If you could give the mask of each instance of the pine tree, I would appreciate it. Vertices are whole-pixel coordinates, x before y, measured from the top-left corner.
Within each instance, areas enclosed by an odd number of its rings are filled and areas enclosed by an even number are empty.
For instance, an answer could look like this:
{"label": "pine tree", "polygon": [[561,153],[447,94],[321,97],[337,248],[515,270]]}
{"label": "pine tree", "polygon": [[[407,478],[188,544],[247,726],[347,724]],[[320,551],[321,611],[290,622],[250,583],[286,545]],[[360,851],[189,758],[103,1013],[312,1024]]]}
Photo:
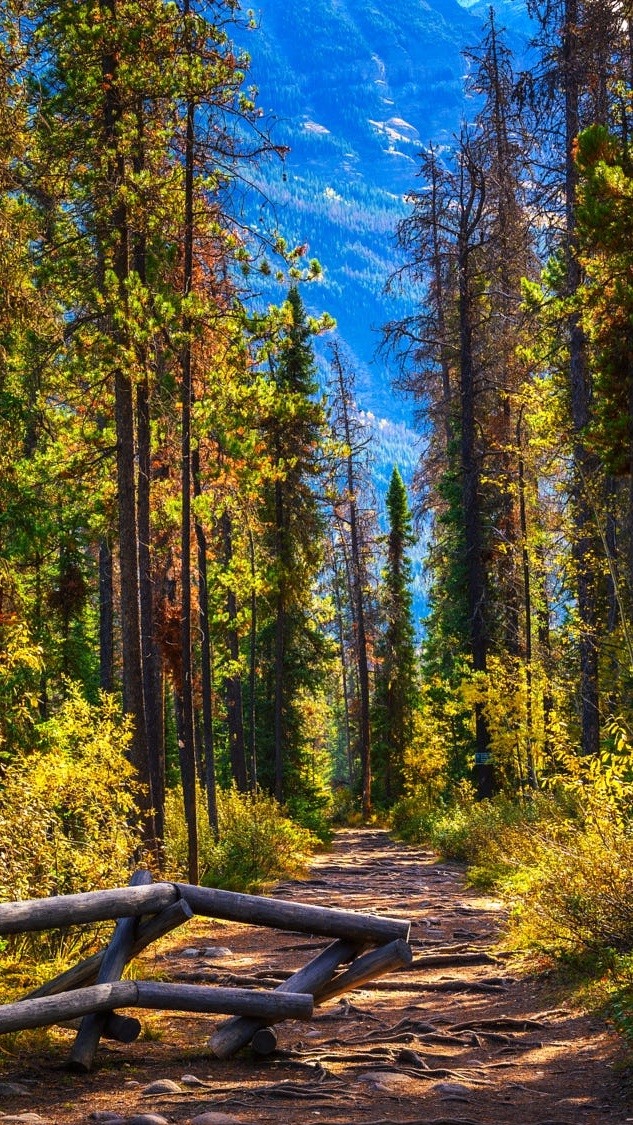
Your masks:
{"label": "pine tree", "polygon": [[402,795],[404,754],[413,737],[413,721],[418,699],[418,664],[415,647],[415,632],[412,614],[411,569],[406,549],[415,542],[406,490],[398,468],[394,466],[386,498],[389,527],[387,539],[387,559],[379,595],[382,627],[378,637],[376,652],[377,667],[372,708],[373,729],[372,750],[374,789],[379,804],[388,805]]}
{"label": "pine tree", "polygon": [[[334,551],[342,555],[340,570],[345,574],[351,633],[351,662],[356,672],[358,723],[358,755],[360,762],[361,803],[363,818],[367,821],[371,812],[371,729],[370,650],[373,641],[370,625],[370,592],[368,560],[373,554],[375,538],[372,534],[372,510],[362,505],[362,494],[367,492],[368,472],[366,449],[368,439],[359,426],[354,398],[354,375],[343,361],[339,345],[332,345],[332,421],[334,435],[342,445],[342,453],[335,470],[333,514],[334,522]],[[344,630],[340,624],[341,659],[345,665]],[[346,722],[349,709],[346,704]],[[340,585],[336,590],[340,597]],[[335,561],[333,569],[338,569]]]}
{"label": "pine tree", "polygon": [[260,517],[264,526],[270,571],[268,620],[259,629],[268,650],[268,699],[274,703],[271,716],[264,699],[260,708],[260,729],[267,719],[273,742],[265,736],[261,739],[259,776],[280,801],[300,796],[304,732],[301,711],[302,692],[316,689],[327,646],[322,632],[315,626],[313,608],[314,584],[322,563],[324,544],[323,515],[316,490],[323,470],[321,449],[325,433],[325,418],[322,404],[315,397],[317,389],[315,362],[311,342],[312,333],[298,289],[292,286],[284,310],[284,330],[275,355],[271,359],[271,383],[275,393],[274,408],[263,426],[272,459],[273,481],[267,488],[265,506]]}

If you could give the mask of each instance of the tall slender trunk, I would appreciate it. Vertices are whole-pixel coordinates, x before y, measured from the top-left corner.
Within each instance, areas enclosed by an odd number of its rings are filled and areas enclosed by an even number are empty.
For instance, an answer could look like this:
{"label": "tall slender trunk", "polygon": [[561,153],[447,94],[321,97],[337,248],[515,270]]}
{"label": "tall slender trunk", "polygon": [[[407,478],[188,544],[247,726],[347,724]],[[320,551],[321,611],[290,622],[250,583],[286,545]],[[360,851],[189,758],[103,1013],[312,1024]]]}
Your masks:
{"label": "tall slender trunk", "polygon": [[[575,527],[572,550],[576,573],[576,590],[580,631],[579,644],[581,735],[582,754],[598,754],[600,736],[597,619],[596,535],[592,530],[592,512],[587,487],[598,467],[597,461],[587,448],[585,434],[590,418],[591,385],[586,356],[586,341],[579,314],[574,312],[569,315],[569,372],[573,441],[574,475],[572,490],[573,511]],[[574,146],[579,131],[580,69],[578,42],[579,13],[577,0],[564,0],[563,61],[566,149],[565,186],[567,289],[571,297],[579,290],[582,279],[577,253],[576,204],[577,171],[574,156]]]}
{"label": "tall slender trunk", "polygon": [[[201,520],[195,515],[194,524],[197,547],[199,615],[201,660],[202,712],[202,744],[204,756],[205,784],[209,825],[217,838],[218,820],[215,763],[212,664],[209,609],[207,563],[207,540]],[[192,456],[193,491],[196,498],[201,495],[200,463],[199,447],[195,446]]]}
{"label": "tall slender trunk", "polygon": [[275,796],[280,803],[283,799],[284,779],[283,740],[285,631],[284,569],[285,561],[284,507],[283,488],[281,481],[276,481],[275,488],[276,552],[280,569],[279,588],[276,600],[275,617],[275,673],[274,696],[274,754],[275,776]]}
{"label": "tall slender trunk", "polygon": [[99,544],[99,638],[100,660],[100,688],[106,692],[112,692],[113,688],[114,666],[114,599],[113,576],[113,556],[110,544],[105,537]]}
{"label": "tall slender trunk", "polygon": [[[476,225],[473,221],[477,190],[471,169],[466,199],[462,200],[462,209],[458,253],[461,421],[461,451],[462,497],[471,649],[474,672],[486,672],[488,645],[487,604],[487,587],[484,566],[481,521],[480,462],[476,444],[475,381],[472,328],[471,257],[470,241]],[[475,777],[479,799],[490,797],[495,791],[487,720],[481,703],[475,703]]]}
{"label": "tall slender trunk", "polygon": [[526,761],[529,786],[534,789],[538,788],[533,747],[533,671],[531,583],[526,503],[525,467],[523,454],[521,430],[521,414],[519,414],[517,426],[518,473],[523,585],[524,615],[526,698]]}
{"label": "tall slender trunk", "polygon": [[335,617],[337,628],[340,652],[341,674],[344,714],[344,725],[349,789],[353,786],[354,777],[350,717],[348,678],[343,617],[343,610],[340,587],[340,580],[335,548],[332,541],[332,555],[333,585],[335,604]]}
{"label": "tall slender trunk", "polygon": [[[232,667],[231,674],[224,677],[224,685],[227,708],[227,720],[231,769],[233,779],[239,791],[245,793],[248,789],[245,749],[245,738],[243,716],[243,699],[241,675],[237,669],[240,655],[237,627],[237,601],[234,589],[228,588],[226,599],[226,609],[228,621],[226,635],[228,652]],[[228,571],[233,557],[231,516],[225,509],[221,519],[221,526],[224,549],[225,564]]]}
{"label": "tall slender trunk", "polygon": [[543,669],[543,688],[542,703],[544,736],[543,743],[543,752],[550,765],[554,764],[553,754],[555,742],[555,735],[553,729],[554,700],[551,685],[553,681],[553,660],[551,644],[549,603],[543,547],[541,545],[537,547],[537,559],[538,563],[535,576],[535,585],[537,593],[537,611],[536,615],[539,658]]}
{"label": "tall slender trunk", "polygon": [[[198,862],[196,784],[191,615],[191,429],[192,373],[191,318],[187,313],[183,319],[184,342],[181,365],[181,491],[182,511],[181,538],[181,630],[183,671],[182,678],[182,734],[180,750],[180,759],[188,843],[188,861],[189,883],[198,883]],[[194,151],[194,109],[193,100],[187,102],[185,148],[185,214],[183,295],[185,300],[190,296],[193,286],[193,175]],[[189,11],[187,0],[185,14]]]}
{"label": "tall slender trunk", "polygon": [[[122,682],[124,710],[133,717],[133,734],[129,755],[143,786],[139,803],[144,834],[148,840],[155,841],[156,833],[152,810],[153,800],[147,737],[143,681],[139,594],[138,526],[136,500],[136,468],[134,391],[131,378],[119,365],[114,372],[115,422],[117,445],[117,478],[119,521],[119,550],[121,593]],[[102,55],[103,90],[103,139],[108,167],[108,191],[114,200],[110,213],[104,221],[103,243],[113,242],[112,268],[117,280],[121,300],[125,300],[125,287],[129,274],[129,235],[126,208],[121,192],[126,176],[125,161],[117,131],[121,113],[117,55],[114,48]],[[104,19],[116,28],[116,12],[113,0],[100,0]],[[115,343],[125,344],[121,329],[113,329]]]}
{"label": "tall slender trunk", "polygon": [[371,814],[371,792],[372,780],[371,757],[370,694],[368,647],[366,624],[361,533],[356,498],[358,484],[355,473],[349,404],[350,395],[345,380],[343,367],[337,352],[334,351],[334,363],[337,374],[344,440],[349,451],[346,458],[346,477],[350,543],[349,575],[350,579],[350,601],[352,605],[355,631],[360,712],[359,717],[359,742],[361,773],[361,798],[363,819],[368,820]]}
{"label": "tall slender trunk", "polygon": [[150,463],[151,459],[149,393],[147,378],[137,386],[138,497],[139,579],[140,618],[144,700],[147,729],[147,738],[156,831],[159,841],[164,837],[165,770],[164,751],[164,731],[161,704],[160,676],[161,672],[154,635],[153,590],[150,543],[151,535],[150,512]]}
{"label": "tall slender trunk", "polygon": [[251,576],[251,606],[249,636],[249,757],[250,787],[251,793],[255,793],[257,789],[256,716],[256,670],[257,618],[256,564],[255,547],[252,531],[249,525],[248,530],[249,553]]}

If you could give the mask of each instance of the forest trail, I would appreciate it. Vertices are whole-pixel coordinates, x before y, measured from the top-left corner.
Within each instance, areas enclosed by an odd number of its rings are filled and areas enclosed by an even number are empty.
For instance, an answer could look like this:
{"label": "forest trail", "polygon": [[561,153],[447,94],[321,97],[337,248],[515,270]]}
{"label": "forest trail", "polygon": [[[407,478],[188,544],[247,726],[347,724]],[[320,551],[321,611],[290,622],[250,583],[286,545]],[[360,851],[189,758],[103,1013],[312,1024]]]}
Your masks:
{"label": "forest trail", "polygon": [[[0,1056],[0,1124],[16,1121],[68,1125],[93,1121],[161,1125],[162,1121],[216,1125],[277,1123],[281,1115],[285,1125],[407,1125],[622,1125],[633,1120],[633,1106],[627,1108],[621,1046],[602,1023],[553,998],[548,981],[512,973],[512,958],[500,954],[496,944],[505,914],[501,904],[464,887],[462,869],[421,850],[394,843],[384,831],[345,829],[337,833],[332,852],[315,858],[307,878],[277,885],[279,897],[412,919],[413,962],[409,967],[316,1010],[311,1024],[281,1024],[277,1054],[263,1060],[245,1053],[224,1063],[210,1056],[206,1043],[217,1021],[165,1013],[148,1015],[145,1038],[129,1046],[107,1044],[100,1047],[97,1071],[82,1077],[64,1071],[69,1043],[22,1056],[15,1046]],[[327,942],[281,932],[196,920],[159,954],[145,957],[144,970],[164,974],[164,979],[238,985],[275,984],[310,959]]]}

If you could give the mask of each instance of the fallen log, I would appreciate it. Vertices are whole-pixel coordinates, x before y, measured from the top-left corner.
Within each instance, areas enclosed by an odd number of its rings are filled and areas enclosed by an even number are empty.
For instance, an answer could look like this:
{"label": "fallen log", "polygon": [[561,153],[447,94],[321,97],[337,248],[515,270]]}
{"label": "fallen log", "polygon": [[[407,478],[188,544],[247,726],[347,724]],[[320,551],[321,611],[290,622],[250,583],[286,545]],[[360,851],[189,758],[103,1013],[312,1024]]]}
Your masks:
{"label": "fallen log", "polygon": [[177,883],[178,890],[196,914],[255,925],[261,925],[304,933],[314,933],[329,937],[346,939],[359,945],[382,944],[398,939],[408,940],[411,922],[405,920],[385,918],[271,898]]}
{"label": "fallen log", "polygon": [[178,888],[172,883],[157,883],[147,886],[133,886],[0,904],[0,935],[60,928],[94,922],[112,920],[122,917],[157,913],[172,904],[181,897]]}
{"label": "fallen log", "polygon": [[[159,913],[140,923],[137,935],[133,945],[130,960],[136,956],[154,942],[193,917],[193,912],[185,900],[179,899]],[[107,949],[102,949],[28,994],[22,999],[33,999],[41,996],[54,995],[96,983],[98,974]]]}
{"label": "fallen log", "polygon": [[319,1005],[333,997],[360,986],[381,976],[382,974],[411,964],[413,956],[410,946],[404,941],[400,939],[371,951],[356,959],[349,969],[330,980],[326,985],[315,993],[315,1003]]}
{"label": "fallen log", "polygon": [[309,994],[266,992],[137,981],[117,981],[110,983],[98,984],[58,995],[28,1000],[22,1000],[0,1007],[0,1033],[4,1033],[55,1024],[94,1012],[108,1012],[116,1008],[140,1007],[149,1009],[187,1011],[214,1014],[233,1014],[270,1022],[276,1022],[285,1019],[310,1019],[313,1009],[313,996]]}
{"label": "fallen log", "polygon": [[[127,963],[131,957],[138,924],[137,917],[125,917],[118,920],[110,943],[106,949],[97,977],[98,984],[120,980]],[[91,1069],[96,1051],[107,1020],[107,1013],[99,1013],[91,1012],[84,1017],[70,1053],[70,1063],[73,1068],[85,1072]],[[149,870],[138,869],[133,875],[129,886],[146,886],[152,883],[152,876]]]}
{"label": "fallen log", "polygon": [[[351,960],[357,951],[357,946],[351,941],[338,940],[329,946],[274,990],[270,995],[277,996],[297,991],[315,994],[326,985],[339,965]],[[221,1025],[209,1041],[209,1045],[216,1056],[222,1059],[227,1058],[249,1043],[257,1031],[266,1026],[266,1021],[253,1019],[233,1018]]]}

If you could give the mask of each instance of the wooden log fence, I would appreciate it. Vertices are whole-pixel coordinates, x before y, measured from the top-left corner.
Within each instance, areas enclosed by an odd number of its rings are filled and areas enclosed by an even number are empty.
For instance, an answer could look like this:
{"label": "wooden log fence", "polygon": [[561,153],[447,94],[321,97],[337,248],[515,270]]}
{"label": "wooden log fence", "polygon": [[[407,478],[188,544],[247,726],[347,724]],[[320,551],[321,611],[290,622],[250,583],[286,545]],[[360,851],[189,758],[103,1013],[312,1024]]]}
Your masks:
{"label": "wooden log fence", "polygon": [[0,1033],[50,1025],[79,1016],[108,1012],[115,1008],[139,1007],[148,1009],[186,1011],[214,1014],[238,1012],[242,1015],[271,1021],[287,1019],[309,1020],[313,1010],[313,996],[309,994],[286,994],[280,997],[277,993],[255,990],[126,980],[94,985],[67,993],[30,1000],[21,1000],[0,1007]]}
{"label": "wooden log fence", "polygon": [[[110,945],[12,1004],[0,1006],[0,1033],[56,1024],[79,1027],[70,1058],[71,1067],[85,1071],[91,1069],[101,1037],[132,1043],[138,1036],[141,1024],[136,1018],[116,1013],[117,1007],[175,1010],[232,1016],[217,1028],[209,1043],[215,1055],[225,1059],[251,1042],[256,1053],[271,1053],[277,1042],[274,1025],[286,1019],[310,1019],[313,1006],[410,962],[409,921],[177,883],[152,883],[149,871],[136,871],[128,887],[0,904],[0,935],[69,927],[99,921],[116,921]],[[274,990],[267,990],[120,980],[127,962],[152,943],[195,915],[327,937],[336,939]]]}

